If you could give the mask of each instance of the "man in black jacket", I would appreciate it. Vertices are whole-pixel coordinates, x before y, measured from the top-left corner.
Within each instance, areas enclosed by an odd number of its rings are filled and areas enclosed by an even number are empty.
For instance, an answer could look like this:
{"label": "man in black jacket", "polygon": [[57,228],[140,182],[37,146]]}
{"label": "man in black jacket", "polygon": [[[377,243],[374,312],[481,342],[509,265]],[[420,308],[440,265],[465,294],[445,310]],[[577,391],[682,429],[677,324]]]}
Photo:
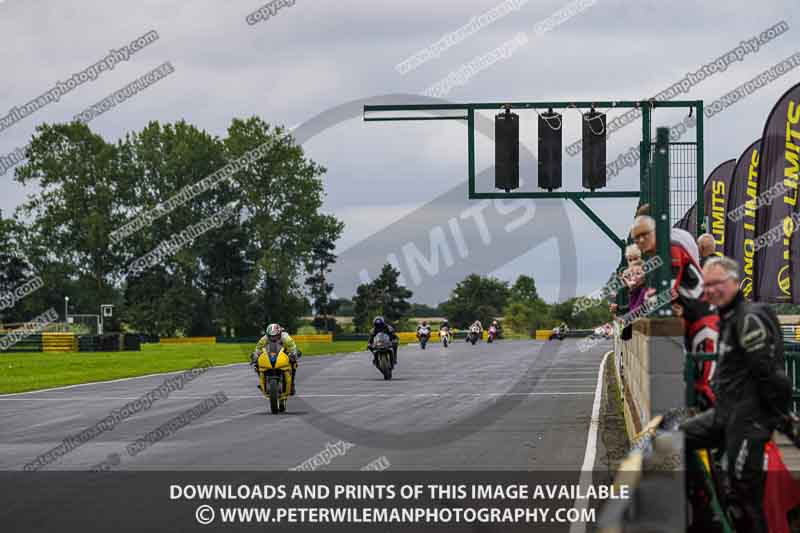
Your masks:
{"label": "man in black jacket", "polygon": [[[382,332],[387,334],[393,342],[392,360],[392,366],[396,366],[397,362],[397,350],[399,342],[399,339],[394,328],[386,322],[381,316],[376,316],[373,322],[373,327],[368,342],[368,348],[371,352],[374,338],[377,334]],[[373,362],[377,368],[377,361],[373,358]]]}
{"label": "man in black jacket", "polygon": [[709,302],[718,307],[721,320],[718,347],[719,360],[712,382],[716,398],[715,407],[686,421],[682,426],[687,450],[707,448],[722,450],[730,488],[729,501],[737,512],[735,518],[736,531],[768,532],[762,504],[764,493],[764,449],[774,430],[782,424],[788,413],[792,390],[792,385],[784,370],[783,341],[777,317],[770,306],[747,302],[739,289],[738,263],[727,257],[716,257],[709,260],[704,268],[704,286]]}

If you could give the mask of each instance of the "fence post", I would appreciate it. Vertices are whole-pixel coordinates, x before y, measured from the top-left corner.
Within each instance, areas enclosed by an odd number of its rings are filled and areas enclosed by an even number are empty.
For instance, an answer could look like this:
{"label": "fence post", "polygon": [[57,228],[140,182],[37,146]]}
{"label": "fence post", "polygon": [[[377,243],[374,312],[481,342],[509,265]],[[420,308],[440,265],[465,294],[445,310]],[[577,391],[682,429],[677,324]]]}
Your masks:
{"label": "fence post", "polygon": [[[656,222],[656,252],[664,265],[653,272],[657,296],[670,289],[670,237],[671,231],[669,187],[669,129],[664,127],[658,127],[656,138],[656,148],[653,158],[651,214]],[[655,315],[659,317],[672,317],[672,309],[668,300],[666,303],[658,307]]]}

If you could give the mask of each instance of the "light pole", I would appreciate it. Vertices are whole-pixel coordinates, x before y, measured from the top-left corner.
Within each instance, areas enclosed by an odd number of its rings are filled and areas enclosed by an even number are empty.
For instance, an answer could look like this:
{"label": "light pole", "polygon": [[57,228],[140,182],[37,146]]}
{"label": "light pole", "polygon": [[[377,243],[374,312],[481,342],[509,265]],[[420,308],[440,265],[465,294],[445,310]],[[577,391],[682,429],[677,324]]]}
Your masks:
{"label": "light pole", "polygon": [[65,295],[64,299],[65,303],[65,320],[64,331],[67,331],[68,325],[67,327],[68,319],[68,307],[69,297]]}

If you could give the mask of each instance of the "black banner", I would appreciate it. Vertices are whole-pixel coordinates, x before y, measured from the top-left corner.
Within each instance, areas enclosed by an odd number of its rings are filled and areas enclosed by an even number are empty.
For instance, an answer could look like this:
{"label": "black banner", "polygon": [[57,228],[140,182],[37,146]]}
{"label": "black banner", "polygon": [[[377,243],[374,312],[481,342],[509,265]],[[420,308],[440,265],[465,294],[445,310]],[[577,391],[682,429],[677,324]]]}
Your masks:
{"label": "black banner", "polygon": [[[756,210],[756,226],[754,282],[754,300],[772,303],[800,303],[800,292],[797,287],[797,282],[800,278],[800,244],[794,234],[797,229],[798,173],[800,169],[800,84],[796,84],[782,96],[769,115],[762,133],[757,202],[764,205]],[[784,185],[783,190],[776,194],[776,188]]]}
{"label": "black banner", "polygon": [[697,213],[696,205],[693,205],[689,213],[687,224],[687,231],[693,235],[697,235],[698,228]]}
{"label": "black banner", "polygon": [[715,254],[720,255],[724,254],[726,214],[733,172],[736,160],[730,159],[720,164],[713,169],[705,183],[704,190],[704,213],[708,220],[707,231],[714,236],[716,245]]}
{"label": "black banner", "polygon": [[759,161],[760,139],[756,139],[742,154],[737,161],[734,168],[728,203],[728,214],[725,223],[725,244],[723,254],[737,261],[741,267],[741,287],[745,297],[751,300],[753,285],[754,249],[755,235],[755,199],[757,195]]}
{"label": "black banner", "polygon": [[694,208],[694,204],[690,209],[686,211],[683,216],[673,227],[689,231],[689,226],[688,228],[689,221],[689,217],[691,212]]}

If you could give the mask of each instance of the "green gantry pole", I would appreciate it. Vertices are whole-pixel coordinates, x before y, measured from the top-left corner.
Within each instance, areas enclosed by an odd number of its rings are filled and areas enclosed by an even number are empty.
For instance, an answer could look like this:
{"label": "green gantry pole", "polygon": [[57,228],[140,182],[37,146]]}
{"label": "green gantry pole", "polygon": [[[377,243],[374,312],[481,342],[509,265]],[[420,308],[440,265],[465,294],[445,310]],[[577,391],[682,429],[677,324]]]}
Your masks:
{"label": "green gantry pole", "polygon": [[696,155],[697,159],[696,163],[697,167],[696,171],[697,175],[697,196],[696,201],[697,223],[696,228],[697,236],[708,231],[705,224],[704,201],[704,150],[703,141],[704,135],[703,130],[704,126],[703,119],[703,103],[701,99],[695,104],[696,122],[696,135],[697,151]]}

